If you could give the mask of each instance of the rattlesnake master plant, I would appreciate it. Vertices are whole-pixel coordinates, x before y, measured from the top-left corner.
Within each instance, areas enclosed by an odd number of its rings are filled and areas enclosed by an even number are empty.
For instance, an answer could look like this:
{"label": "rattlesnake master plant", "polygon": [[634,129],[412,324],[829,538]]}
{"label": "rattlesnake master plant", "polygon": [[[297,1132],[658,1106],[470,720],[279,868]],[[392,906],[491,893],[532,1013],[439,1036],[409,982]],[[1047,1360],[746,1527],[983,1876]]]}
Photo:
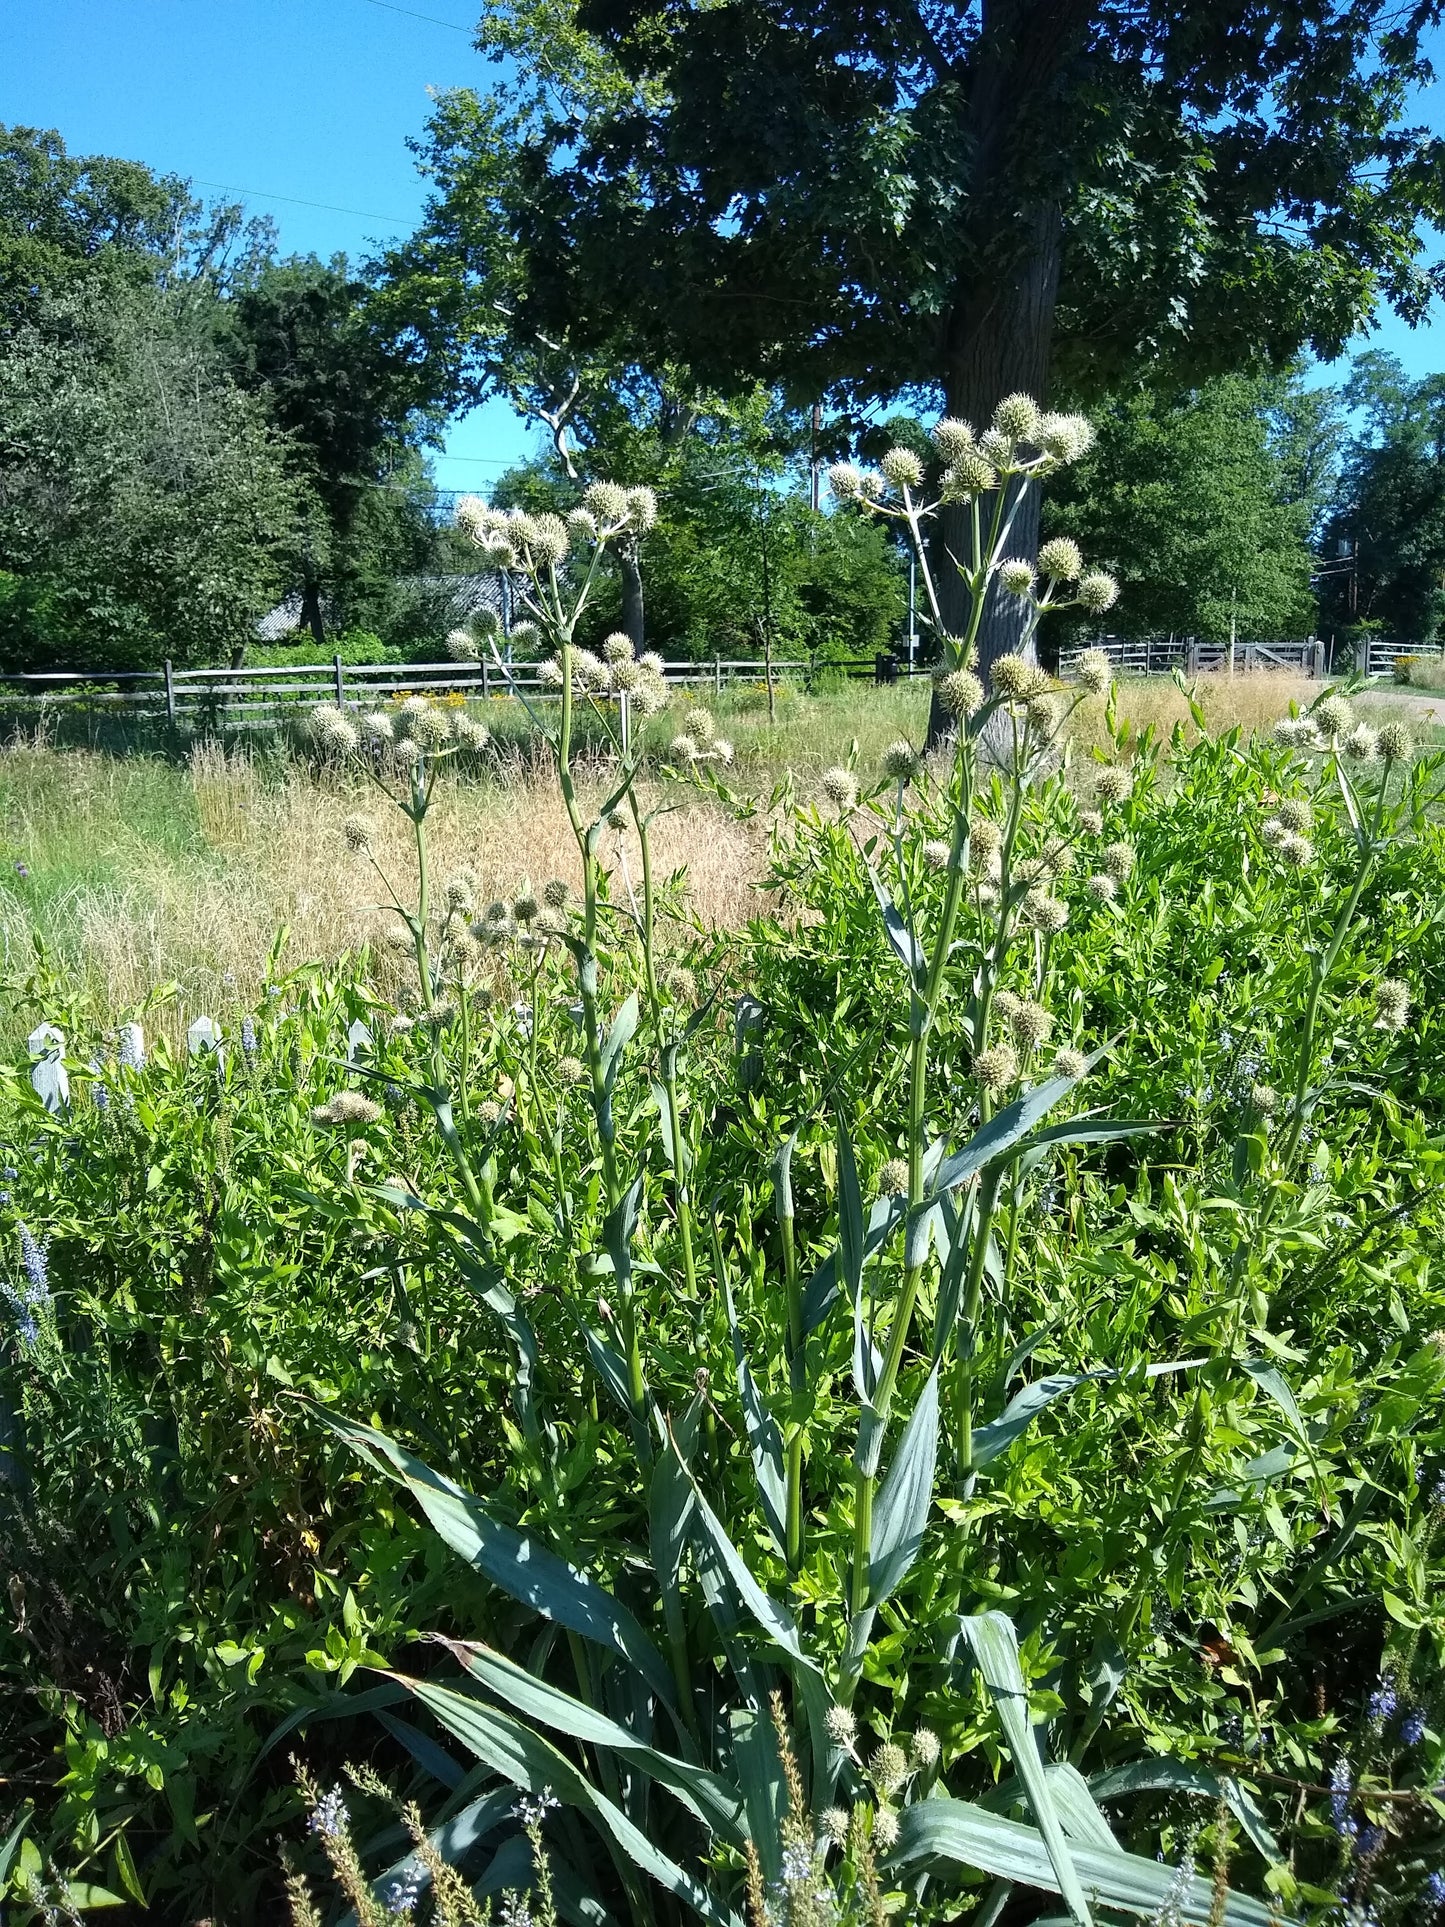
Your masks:
{"label": "rattlesnake master plant", "polygon": [[[946,498],[999,490],[961,565],[972,613],[961,637],[941,636],[940,696],[956,727],[940,756],[893,745],[877,778],[839,766],[779,833],[776,880],[862,868],[884,946],[871,1001],[907,1023],[823,1078],[773,1057],[759,1085],[752,1018],[737,1031],[754,1069],[739,1091],[694,1089],[685,1055],[710,1007],[688,1011],[662,962],[641,758],[621,727],[620,699],[662,702],[661,672],[615,637],[598,657],[574,642],[610,543],[646,533],[648,501],[600,483],[570,520],[463,512],[486,560],[519,571],[556,698],[533,704],[577,843],[581,891],[523,889],[474,920],[471,882],[432,908],[424,838],[441,730],[414,715],[393,786],[394,742],[328,714],[321,732],[335,753],[357,757],[415,826],[420,893],[392,904],[417,965],[430,1066],[414,1085],[450,1151],[461,1196],[430,1201],[395,1183],[372,1192],[383,1222],[417,1215],[511,1344],[515,1469],[506,1507],[471,1493],[387,1434],[329,1409],[316,1415],[368,1465],[403,1485],[450,1547],[509,1600],[515,1659],[478,1641],[446,1641],[453,1668],[388,1673],[382,1692],[415,1702],[477,1759],[479,1777],[559,1799],[568,1821],[547,1833],[560,1891],[597,1895],[599,1847],[609,1895],[639,1919],[822,1920],[835,1907],[873,1921],[903,1893],[920,1916],[952,1916],[958,1871],[1056,1892],[1079,1927],[1104,1912],[1266,1927],[1261,1904],[1119,1848],[1078,1768],[1041,1750],[1014,1628],[969,1575],[967,1553],[996,1507],[987,1479],[1050,1401],[1121,1376],[1106,1360],[1007,1392],[1010,1308],[1033,1175],[1058,1155],[1143,1137],[1163,1126],[1081,1113],[1050,1122],[1107,1052],[1056,975],[1055,946],[1072,923],[1122,928],[1136,869],[1132,825],[1152,782],[1151,755],[1115,750],[1076,772],[1066,727],[1081,702],[1112,699],[1107,659],[1086,655],[1077,688],[1062,691],[1022,654],[1000,659],[985,690],[971,667],[981,611],[996,582],[1028,603],[1027,639],[1050,608],[1107,606],[1114,589],[1066,540],[1047,545],[1037,571],[1004,553],[1022,495],[1087,444],[1086,427],[1012,398],[983,436],[940,423]],[[525,959],[528,1055],[523,1083],[468,1109],[468,1003],[443,990],[448,918]],[[991,1699],[1025,1821],[949,1794],[962,1762],[914,1720],[894,1731],[898,1651],[931,1680],[940,1713],[965,1689]],[[1268,1141],[1244,1156],[1241,1209],[1257,1232],[1293,1176],[1311,1096],[1312,1028]],[[906,524],[936,618],[917,459],[898,451],[877,478],[834,472],[837,492]],[[1135,1385],[1202,1371],[1226,1384],[1259,1286],[1241,1233],[1233,1335],[1222,1350],[1139,1366]],[[726,751],[707,712],[694,712],[673,740],[673,767],[726,802]],[[1384,783],[1370,806],[1327,744],[1325,769],[1359,823],[1361,875],[1393,821]],[[559,952],[569,960],[575,1021],[570,1048],[539,1062],[539,1015]],[[511,1196],[496,1148],[504,1128],[531,1133],[556,1194]],[[829,1229],[821,1260],[799,1231],[793,1172],[800,1148],[827,1184]],[[1278,1850],[1235,1782],[1195,1765],[1177,1785],[1225,1802],[1266,1860]],[[575,767],[574,720],[586,704],[611,751],[597,803],[584,802]],[[715,1189],[718,1142],[754,1131],[771,1139],[742,1192]],[[576,1343],[545,1348],[531,1297],[558,1303]],[[862,1115],[891,1142],[867,1184],[854,1141]],[[580,1489],[601,1460],[616,1470],[605,1515],[590,1516]],[[910,1650],[907,1598],[926,1586],[935,1640]],[[604,856],[624,832],[638,846],[639,888],[622,862],[619,901]],[[1348,721],[1332,709],[1308,728],[1337,743]],[[1254,1360],[1254,1383],[1287,1405],[1289,1389]],[[588,1094],[584,1137],[566,1090]],[[1124,1791],[1163,1785],[1145,1764]],[[364,861],[372,838],[360,825],[347,838]]]}

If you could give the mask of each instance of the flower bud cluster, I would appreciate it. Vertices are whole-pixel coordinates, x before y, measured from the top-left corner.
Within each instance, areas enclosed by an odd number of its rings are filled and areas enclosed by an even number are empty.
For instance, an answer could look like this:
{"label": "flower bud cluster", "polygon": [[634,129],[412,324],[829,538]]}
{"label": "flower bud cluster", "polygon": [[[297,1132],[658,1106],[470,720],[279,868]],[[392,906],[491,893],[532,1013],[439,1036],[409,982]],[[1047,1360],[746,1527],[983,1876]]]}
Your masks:
{"label": "flower bud cluster", "polygon": [[643,535],[655,527],[658,512],[655,493],[648,487],[629,488],[601,480],[590,485],[584,494],[584,506],[564,519],[552,513],[530,514],[520,509],[504,510],[491,507],[474,496],[464,496],[457,505],[455,522],[478,545],[484,565],[497,570],[522,570],[535,578],[562,564],[570,550],[592,548],[622,534]]}
{"label": "flower bud cluster", "polygon": [[685,767],[711,762],[726,766],[732,763],[734,752],[732,743],[718,734],[714,719],[708,711],[697,705],[684,712],[681,730],[671,743],[669,753],[673,761]]}
{"label": "flower bud cluster", "polygon": [[348,756],[362,747],[404,768],[421,756],[463,750],[480,753],[492,739],[486,726],[470,717],[463,708],[445,710],[418,693],[407,698],[393,715],[383,711],[366,712],[355,722],[333,704],[322,704],[313,712],[310,722],[312,739],[325,753]]}
{"label": "flower bud cluster", "polygon": [[544,685],[560,689],[565,686],[569,669],[574,690],[597,701],[627,695],[634,714],[641,716],[653,715],[666,707],[668,699],[662,659],[651,651],[637,658],[631,638],[622,632],[614,632],[605,639],[600,656],[574,645],[563,652],[563,656],[546,659],[538,665],[538,678]]}
{"label": "flower bud cluster", "polygon": [[[1045,412],[1025,393],[1006,395],[996,407],[991,424],[979,435],[967,421],[945,417],[935,424],[931,438],[943,471],[939,498],[946,502],[964,502],[997,488],[1011,475],[1043,476],[1081,458],[1093,444],[1093,429],[1084,416]],[[836,499],[888,513],[914,513],[911,497],[925,483],[926,467],[915,451],[898,445],[882,456],[878,472],[864,471],[851,462],[840,462],[829,469],[829,485]],[[905,500],[901,511],[886,500],[890,490]],[[1027,587],[1011,589],[1011,593],[1026,594]]]}

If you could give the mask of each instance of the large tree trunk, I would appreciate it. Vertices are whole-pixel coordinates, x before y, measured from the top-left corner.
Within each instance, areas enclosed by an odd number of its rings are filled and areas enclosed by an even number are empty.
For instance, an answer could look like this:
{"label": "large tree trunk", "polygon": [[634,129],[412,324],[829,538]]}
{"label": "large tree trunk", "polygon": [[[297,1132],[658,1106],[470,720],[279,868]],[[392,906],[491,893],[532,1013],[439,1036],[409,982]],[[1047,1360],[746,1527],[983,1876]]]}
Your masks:
{"label": "large tree trunk", "polygon": [[643,583],[635,545],[629,541],[618,545],[617,553],[621,577],[622,601],[622,628],[632,641],[636,653],[640,655],[645,648],[645,616]]}

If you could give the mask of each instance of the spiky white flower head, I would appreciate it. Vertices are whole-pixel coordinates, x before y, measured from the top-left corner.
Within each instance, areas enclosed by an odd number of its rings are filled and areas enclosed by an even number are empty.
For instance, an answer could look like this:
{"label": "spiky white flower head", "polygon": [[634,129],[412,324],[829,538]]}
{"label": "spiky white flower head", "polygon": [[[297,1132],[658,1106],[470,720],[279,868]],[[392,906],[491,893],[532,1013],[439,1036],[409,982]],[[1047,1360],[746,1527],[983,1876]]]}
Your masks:
{"label": "spiky white flower head", "polygon": [[1092,838],[1103,834],[1104,822],[1102,812],[1093,808],[1080,808],[1079,813],[1079,820],[1081,831]]}
{"label": "spiky white flower head", "polygon": [[1271,816],[1262,823],[1260,830],[1261,841],[1267,849],[1277,850],[1286,837],[1292,833],[1289,828],[1280,816]]}
{"label": "spiky white flower head", "polygon": [[1007,653],[998,657],[991,667],[990,675],[993,691],[1009,700],[1027,700],[1038,689],[1039,673],[1035,666],[1014,653]]}
{"label": "spiky white flower head", "polygon": [[1251,1087],[1250,1102],[1253,1109],[1263,1118],[1272,1118],[1278,1112],[1280,1101],[1278,1092],[1270,1085],[1255,1082]]}
{"label": "spiky white flower head", "polygon": [[394,739],[394,728],[392,719],[385,711],[373,711],[363,714],[359,720],[359,731],[362,740],[374,748],[389,745]]}
{"label": "spiky white flower head", "polygon": [[444,712],[428,704],[410,714],[407,721],[407,731],[412,741],[423,751],[433,751],[441,748],[450,742],[452,735],[451,721]]}
{"label": "spiky white flower head", "polygon": [[551,909],[560,910],[567,908],[571,895],[570,887],[564,879],[554,877],[545,883],[542,894],[543,903]]}
{"label": "spiky white flower head", "polygon": [[595,515],[588,509],[580,507],[570,511],[566,518],[566,527],[573,546],[578,548],[589,547],[596,542],[598,527]]}
{"label": "spiky white flower head", "polygon": [[496,1129],[502,1120],[503,1112],[502,1107],[496,1100],[485,1100],[478,1106],[476,1114],[479,1123],[484,1130],[491,1131]]}
{"label": "spiky white flower head", "polygon": [[924,480],[925,471],[923,463],[912,450],[900,446],[892,448],[885,453],[879,464],[881,472],[888,483],[900,492],[919,488]]}
{"label": "spiky white flower head", "polygon": [[664,676],[666,667],[665,661],[657,652],[645,652],[638,660],[641,667],[649,673],[660,678]]}
{"label": "spiky white flower head", "polygon": [[311,720],[311,734],[318,747],[325,753],[343,756],[355,750],[359,739],[355,724],[335,704],[321,704],[314,710]]}
{"label": "spiky white flower head", "polygon": [[724,765],[731,765],[734,759],[734,747],[730,741],[721,737],[715,737],[710,752],[714,760]]}
{"label": "spiky white flower head", "polygon": [[904,1783],[908,1771],[907,1758],[903,1748],[891,1740],[881,1745],[874,1754],[869,1766],[869,1775],[878,1790],[885,1798],[895,1793]]}
{"label": "spiky white flower head", "polygon": [[950,467],[975,448],[975,440],[972,426],[966,421],[956,418],[945,417],[938,421],[931,432],[933,442],[943,462]]}
{"label": "spiky white flower head", "polygon": [[912,1735],[910,1753],[912,1764],[920,1770],[929,1771],[936,1766],[941,1756],[941,1744],[938,1737],[931,1729],[920,1727]]}
{"label": "spiky white flower head", "polygon": [[974,1074],[986,1091],[992,1094],[1005,1090],[1016,1081],[1019,1073],[1018,1055],[1011,1044],[1001,1043],[989,1047],[976,1055],[973,1061]]}
{"label": "spiky white flower head", "polygon": [[841,766],[835,766],[824,771],[820,779],[820,791],[826,799],[842,812],[850,811],[856,803],[858,787],[857,779],[853,772]]}
{"label": "spiky white flower head", "polygon": [[1103,866],[1106,873],[1120,883],[1126,881],[1131,874],[1135,863],[1135,850],[1133,845],[1123,840],[1116,840],[1108,844],[1103,853]]}
{"label": "spiky white flower head", "polygon": [[917,775],[920,765],[919,755],[913,744],[904,739],[897,739],[885,749],[882,760],[883,773],[891,779],[907,783]]}
{"label": "spiky white flower head", "polygon": [[587,1075],[586,1066],[574,1055],[568,1055],[560,1059],[556,1066],[557,1081],[564,1086],[574,1086],[583,1082]]}
{"label": "spiky white flower head", "polygon": [[1020,391],[1004,397],[995,408],[992,427],[1011,442],[1037,443],[1041,419],[1041,411],[1032,397]]}
{"label": "spiky white flower head", "polygon": [[1053,1016],[1047,1009],[1033,1000],[1022,999],[1012,1021],[1012,1028],[1021,1042],[1032,1048],[1037,1048],[1047,1041],[1053,1029]]}
{"label": "spiky white flower head", "polygon": [[831,465],[827,473],[829,488],[835,499],[841,502],[860,500],[862,491],[863,473],[854,463],[844,461]]}
{"label": "spiky white flower head", "polygon": [[475,539],[489,531],[493,522],[493,511],[477,496],[468,494],[460,497],[455,505],[454,518],[456,526]]}
{"label": "spiky white flower head", "polygon": [[605,639],[602,646],[603,657],[610,663],[632,662],[635,655],[635,646],[631,637],[624,632],[619,631],[609,634]]}
{"label": "spiky white flower head", "polygon": [[1070,1047],[1064,1047],[1055,1052],[1052,1062],[1052,1073],[1056,1076],[1077,1080],[1085,1076],[1088,1069],[1087,1060],[1083,1053]]}
{"label": "spiky white flower head", "polygon": [[987,860],[999,852],[1002,842],[1002,833],[998,824],[989,817],[980,816],[970,819],[969,827],[970,856]]}
{"label": "spiky white flower head", "polygon": [[952,854],[951,845],[945,839],[928,839],[923,846],[923,856],[925,864],[931,869],[942,871],[949,868]]}
{"label": "spiky white flower head", "polygon": [[1378,733],[1379,752],[1387,761],[1406,760],[1411,756],[1413,748],[1411,733],[1403,722],[1396,720],[1384,723]]}
{"label": "spiky white flower head", "polygon": [[909,1166],[906,1159],[894,1158],[885,1162],[879,1173],[878,1188],[880,1197],[902,1196],[907,1194],[909,1187]]}
{"label": "spiky white flower head", "polygon": [[1092,423],[1084,415],[1049,412],[1042,417],[1036,439],[1040,447],[1057,463],[1068,464],[1081,459],[1094,444],[1095,434]]}
{"label": "spiky white flower head", "polygon": [[1010,437],[991,426],[982,433],[978,441],[979,452],[998,470],[1011,470],[1014,464],[1014,444]]}
{"label": "spiky white flower head", "polygon": [[479,646],[476,638],[468,629],[457,627],[449,631],[445,639],[445,647],[449,658],[455,661],[476,661],[479,657]]}
{"label": "spiky white flower head", "polygon": [[681,764],[690,764],[696,762],[700,754],[700,747],[692,736],[684,732],[675,736],[669,747],[669,755],[674,762]]}
{"label": "spiky white flower head", "polygon": [[1113,667],[1107,653],[1100,649],[1092,648],[1082,652],[1075,665],[1075,677],[1080,686],[1088,693],[1097,697],[1107,694],[1112,682]]}
{"label": "spiky white flower head", "polygon": [[536,674],[539,685],[562,688],[567,680],[564,666],[559,659],[553,657],[544,659],[536,665]]}
{"label": "spiky white flower head", "polygon": [[535,622],[528,618],[519,618],[512,623],[509,636],[514,651],[523,652],[533,650],[540,646],[543,639],[541,630]]}
{"label": "spiky white flower head", "polygon": [[998,478],[995,466],[979,447],[970,446],[954,459],[944,473],[941,491],[943,499],[950,502],[968,501],[997,487]]}
{"label": "spiky white flower head", "polygon": [[824,1718],[825,1730],[835,1746],[842,1748],[851,1747],[856,1739],[856,1720],[851,1710],[846,1706],[834,1705],[828,1708]]}
{"label": "spiky white flower head", "polygon": [[1085,887],[1091,897],[1098,902],[1112,902],[1118,895],[1118,885],[1114,877],[1106,873],[1099,873],[1088,878]]}
{"label": "spiky white flower head", "polygon": [[655,493],[649,486],[641,485],[628,489],[626,495],[628,521],[631,528],[639,534],[646,534],[655,527],[658,519],[658,507]]}
{"label": "spiky white flower head", "polygon": [[347,848],[355,854],[370,855],[375,829],[374,820],[363,814],[354,814],[347,817],[343,825],[343,834]]}
{"label": "spiky white flower head", "polygon": [[1035,576],[1033,566],[1024,558],[1009,558],[1002,563],[999,570],[999,581],[1004,592],[1020,598],[1030,594],[1034,586]]}
{"label": "spiky white flower head", "polygon": [[1396,1031],[1403,1029],[1408,1017],[1411,1001],[1409,988],[1402,980],[1389,978],[1383,980],[1376,986],[1375,995],[1377,1022],[1381,1028]]}
{"label": "spiky white flower head", "polygon": [[1106,805],[1117,805],[1127,801],[1132,794],[1134,786],[1131,774],[1120,766],[1115,765],[1102,768],[1095,779],[1096,794]]}
{"label": "spiky white flower head", "polygon": [[900,1834],[900,1824],[898,1814],[890,1807],[879,1807],[875,1814],[872,1829],[872,1840],[876,1848],[886,1855],[897,1845]]}
{"label": "spiky white flower head", "polygon": [[1080,580],[1076,592],[1076,601],[1088,614],[1101,615],[1114,606],[1118,600],[1120,592],[1117,580],[1105,570],[1088,571]]}
{"label": "spiky white flower head", "polygon": [[312,1121],[320,1125],[336,1127],[368,1126],[379,1122],[383,1114],[381,1105],[360,1092],[345,1090],[336,1094],[324,1104],[314,1107],[311,1113]]}
{"label": "spiky white flower head", "polygon": [[1311,804],[1306,799],[1290,797],[1282,800],[1277,807],[1277,817],[1286,829],[1301,834],[1309,833],[1313,826],[1313,812]]}
{"label": "spiky white flower head", "polygon": [[444,893],[444,902],[447,910],[459,915],[470,915],[474,907],[476,878],[472,872],[464,868],[453,874],[446,883]]}
{"label": "spiky white flower head", "polygon": [[1342,737],[1353,728],[1355,719],[1350,703],[1341,695],[1331,694],[1316,704],[1311,712],[1311,719],[1316,727],[1327,737]]}
{"label": "spiky white flower head", "polygon": [[712,715],[705,709],[699,706],[690,706],[685,712],[682,720],[684,729],[697,743],[700,749],[705,749],[711,745],[716,735],[716,726]]}
{"label": "spiky white flower head", "polygon": [[383,941],[386,947],[398,955],[412,955],[415,950],[415,940],[409,930],[403,927],[391,927],[384,932]]}
{"label": "spiky white flower head", "polygon": [[1344,739],[1341,746],[1345,755],[1355,761],[1366,763],[1374,761],[1379,753],[1379,742],[1375,731],[1362,722],[1357,724]]}
{"label": "spiky white flower head", "polygon": [[525,925],[532,922],[537,916],[540,906],[538,898],[529,881],[524,883],[512,901],[511,914],[517,923]]}
{"label": "spiky white flower head", "polygon": [[994,999],[994,1011],[1001,1021],[1011,1024],[1021,1007],[1024,1000],[1015,991],[1005,988],[996,992]]}
{"label": "spiky white flower head", "polygon": [[1055,537],[1044,543],[1039,550],[1038,566],[1041,573],[1053,580],[1076,581],[1082,574],[1084,565],[1082,553],[1077,542],[1069,537]]}
{"label": "spiky white flower head", "polygon": [[628,491],[618,484],[608,481],[595,481],[586,488],[583,499],[585,507],[593,514],[601,528],[616,528],[626,522],[628,515]]}
{"label": "spiky white flower head", "polygon": [[486,725],[470,717],[464,712],[458,712],[453,720],[454,738],[461,747],[473,752],[479,752],[487,747],[491,739],[491,734]]}
{"label": "spiky white flower head", "polygon": [[1313,844],[1310,839],[1292,832],[1286,832],[1277,845],[1277,856],[1286,866],[1297,869],[1308,868],[1313,861],[1315,853]]}
{"label": "spiky white flower head", "polygon": [[820,1839],[834,1845],[845,1845],[848,1839],[850,1824],[850,1816],[844,1809],[834,1807],[826,1810],[818,1817],[817,1826],[818,1835]]}
{"label": "spiky white flower head", "polygon": [[574,682],[578,688],[589,693],[604,693],[611,688],[611,676],[609,666],[590,651],[575,647],[571,652],[572,667]]}
{"label": "spiky white flower head", "polygon": [[1026,709],[1027,724],[1037,737],[1050,737],[1058,725],[1059,713],[1055,698],[1049,692],[1039,692],[1030,697]]}
{"label": "spiky white flower head", "polygon": [[951,670],[937,680],[939,699],[947,713],[956,720],[964,719],[980,706],[984,697],[983,685],[971,670],[959,668]]}
{"label": "spiky white flower head", "polygon": [[643,670],[640,664],[626,666],[640,671],[636,680],[618,686],[628,686],[634,712],[643,717],[659,712],[667,706],[669,699],[666,686],[662,679]]}
{"label": "spiky white flower head", "polygon": [[1282,746],[1301,750],[1308,750],[1322,747],[1324,741],[1312,715],[1281,717],[1274,726],[1274,736]]}

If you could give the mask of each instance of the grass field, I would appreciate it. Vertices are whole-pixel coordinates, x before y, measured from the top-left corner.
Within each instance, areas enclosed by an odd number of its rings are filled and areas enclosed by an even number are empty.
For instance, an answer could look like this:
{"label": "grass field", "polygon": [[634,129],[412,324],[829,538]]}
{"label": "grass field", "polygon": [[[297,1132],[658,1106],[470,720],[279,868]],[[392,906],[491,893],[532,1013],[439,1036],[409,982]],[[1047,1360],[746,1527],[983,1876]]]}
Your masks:
{"label": "grass field", "polygon": [[[158,984],[177,986],[163,1027],[179,1028],[201,1009],[219,1017],[253,999],[278,930],[286,928],[289,963],[332,958],[380,930],[375,877],[344,852],[341,826],[348,813],[369,807],[366,792],[320,775],[280,742],[201,743],[176,759],[55,747],[39,740],[0,751],[0,966],[10,982],[28,974],[37,934],[69,974],[116,1015],[142,1005]],[[805,791],[822,769],[852,757],[868,771],[891,740],[924,732],[928,686],[921,680],[889,687],[859,686],[831,695],[781,691],[773,724],[763,689],[730,692],[714,707],[720,728],[736,745],[735,785],[763,798],[785,768]],[[514,718],[499,718],[502,749],[494,773],[479,782],[449,781],[433,817],[440,872],[466,863],[478,873],[484,894],[512,892],[524,877],[574,876],[575,857],[565,816]],[[709,925],[727,927],[747,918],[767,846],[766,816],[744,821],[685,791],[679,808],[661,819],[655,839],[660,870],[688,868],[691,908]],[[1265,727],[1312,687],[1287,677],[1202,678],[1199,695],[1211,727]],[[1183,694],[1167,681],[1123,686],[1118,706],[1140,728],[1192,727]],[[387,811],[377,809],[381,860],[401,880],[410,877],[410,858]],[[1102,732],[1102,705],[1089,703],[1075,727],[1080,749]],[[678,725],[672,713],[649,726],[660,745]]]}

